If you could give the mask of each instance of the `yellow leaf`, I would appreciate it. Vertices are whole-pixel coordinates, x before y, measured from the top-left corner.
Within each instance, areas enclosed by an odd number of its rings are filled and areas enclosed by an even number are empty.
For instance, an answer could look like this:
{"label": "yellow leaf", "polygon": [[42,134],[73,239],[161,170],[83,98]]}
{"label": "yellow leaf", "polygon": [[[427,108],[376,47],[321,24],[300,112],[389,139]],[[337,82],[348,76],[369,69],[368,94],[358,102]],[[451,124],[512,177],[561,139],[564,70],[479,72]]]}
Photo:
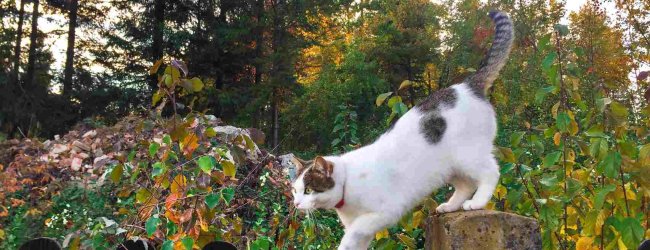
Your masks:
{"label": "yellow leaf", "polygon": [[647,229],[645,233],[645,237],[646,239],[650,238],[650,229],[649,229],[648,230]]}
{"label": "yellow leaf", "polygon": [[424,217],[425,217],[423,212],[419,210],[420,211],[416,211],[413,215],[412,222],[412,227],[415,228],[419,227]]}
{"label": "yellow leaf", "polygon": [[235,164],[229,161],[225,160],[221,162],[220,162],[223,167],[223,171],[225,176],[228,176],[234,178],[236,173],[236,168]]}
{"label": "yellow leaf", "polygon": [[626,192],[625,192],[627,196],[627,199],[632,200],[636,200],[637,197],[636,194],[631,188],[627,187],[626,188]]}
{"label": "yellow leaf", "polygon": [[375,238],[377,240],[379,240],[383,238],[387,238],[389,237],[389,233],[387,229],[385,229],[381,231],[376,233]]}
{"label": "yellow leaf", "polygon": [[502,147],[498,147],[500,155],[501,160],[512,163],[515,163],[516,161],[514,154],[510,148]]}
{"label": "yellow leaf", "polygon": [[174,193],[180,192],[184,191],[184,190],[187,185],[187,179],[184,175],[180,174],[176,176],[175,176],[171,184],[171,192]]}
{"label": "yellow leaf", "polygon": [[561,134],[558,132],[557,131],[554,135],[553,140],[555,145],[559,146],[561,141],[560,142],[561,138]]}
{"label": "yellow leaf", "polygon": [[[494,201],[489,201],[485,208],[488,210],[495,210],[496,208],[496,203],[492,202]],[[508,203],[508,199],[507,201],[506,199],[504,207],[509,207]]]}
{"label": "yellow leaf", "polygon": [[557,103],[553,105],[551,110],[553,118],[556,119],[557,119],[558,110],[560,105],[560,102],[557,102]]}
{"label": "yellow leaf", "polygon": [[583,236],[584,237],[580,237],[576,244],[576,250],[587,250],[598,249],[593,247],[593,240],[592,238]]}
{"label": "yellow leaf", "polygon": [[136,200],[138,203],[142,203],[146,201],[150,198],[152,194],[151,193],[148,189],[144,188],[140,188],[136,193]]}
{"label": "yellow leaf", "polygon": [[71,250],[78,250],[80,247],[80,239],[79,237],[75,237],[71,242],[68,249]]}
{"label": "yellow leaf", "polygon": [[123,166],[124,165],[120,164],[116,166],[115,167],[111,173],[110,178],[114,183],[118,183],[120,180],[122,176],[123,172]]}
{"label": "yellow leaf", "polygon": [[569,132],[571,135],[575,135],[577,134],[579,130],[577,122],[572,118],[569,125]]}
{"label": "yellow leaf", "polygon": [[617,242],[618,246],[618,249],[621,250],[625,250],[629,249],[625,246],[624,242],[623,242],[621,237],[619,237]]}
{"label": "yellow leaf", "polygon": [[412,86],[412,82],[408,80],[404,80],[401,84],[400,83],[399,90],[401,90],[405,88],[407,88],[411,86]]}
{"label": "yellow leaf", "polygon": [[501,198],[505,197],[505,196],[507,193],[507,189],[502,185],[498,185],[496,189],[495,188],[495,193],[494,193],[496,197]]}
{"label": "yellow leaf", "polygon": [[5,234],[4,230],[0,229],[0,240],[4,240],[5,238]]}
{"label": "yellow leaf", "polygon": [[602,227],[606,218],[607,218],[607,213],[606,215],[605,210],[601,210],[596,219],[596,221],[594,225],[594,230],[596,235],[601,235],[602,233]]}

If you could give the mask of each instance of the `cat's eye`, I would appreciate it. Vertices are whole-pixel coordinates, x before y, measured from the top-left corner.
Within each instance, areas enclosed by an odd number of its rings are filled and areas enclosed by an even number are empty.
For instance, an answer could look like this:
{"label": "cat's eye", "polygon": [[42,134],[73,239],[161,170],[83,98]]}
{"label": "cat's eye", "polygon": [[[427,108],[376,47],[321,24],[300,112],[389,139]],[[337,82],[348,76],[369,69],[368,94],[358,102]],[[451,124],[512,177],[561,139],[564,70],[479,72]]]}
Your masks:
{"label": "cat's eye", "polygon": [[308,188],[305,188],[304,194],[309,194],[313,193],[313,190],[311,188],[307,187]]}

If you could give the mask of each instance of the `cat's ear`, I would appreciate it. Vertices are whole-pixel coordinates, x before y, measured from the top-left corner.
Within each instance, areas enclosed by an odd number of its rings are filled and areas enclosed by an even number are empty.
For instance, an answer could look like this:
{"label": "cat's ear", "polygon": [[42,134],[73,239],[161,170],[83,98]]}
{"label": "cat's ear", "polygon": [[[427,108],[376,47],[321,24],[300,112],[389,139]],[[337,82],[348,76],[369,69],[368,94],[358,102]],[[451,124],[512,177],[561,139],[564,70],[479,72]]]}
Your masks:
{"label": "cat's ear", "polygon": [[305,168],[311,164],[311,161],[306,161],[294,156],[291,160],[296,166],[296,171],[297,173],[301,173]]}
{"label": "cat's ear", "polygon": [[314,161],[315,162],[314,167],[314,168],[322,171],[326,173],[327,176],[331,176],[333,172],[333,163],[328,161],[322,157],[321,156],[317,156]]}

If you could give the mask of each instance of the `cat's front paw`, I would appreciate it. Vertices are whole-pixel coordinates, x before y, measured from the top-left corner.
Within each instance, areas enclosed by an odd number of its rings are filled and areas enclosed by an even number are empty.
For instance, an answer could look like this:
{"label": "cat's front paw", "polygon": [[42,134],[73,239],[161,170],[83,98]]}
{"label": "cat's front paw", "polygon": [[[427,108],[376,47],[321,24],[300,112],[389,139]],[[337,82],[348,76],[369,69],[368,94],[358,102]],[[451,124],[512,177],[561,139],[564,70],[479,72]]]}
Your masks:
{"label": "cat's front paw", "polygon": [[465,211],[475,210],[479,210],[484,208],[487,204],[484,202],[478,202],[474,200],[468,200],[464,202],[462,206]]}
{"label": "cat's front paw", "polygon": [[457,211],[460,209],[460,206],[453,206],[452,204],[446,203],[442,203],[436,208],[436,212],[439,213],[447,213]]}

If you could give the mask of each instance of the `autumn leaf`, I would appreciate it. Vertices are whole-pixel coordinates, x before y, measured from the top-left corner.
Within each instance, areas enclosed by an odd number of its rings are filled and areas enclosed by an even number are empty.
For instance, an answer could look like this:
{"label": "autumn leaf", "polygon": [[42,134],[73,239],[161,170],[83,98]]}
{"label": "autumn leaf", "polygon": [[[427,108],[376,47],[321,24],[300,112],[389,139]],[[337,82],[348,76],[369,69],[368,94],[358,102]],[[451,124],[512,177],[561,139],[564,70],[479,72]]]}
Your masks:
{"label": "autumn leaf", "polygon": [[186,136],[181,144],[181,148],[183,149],[183,153],[187,158],[191,158],[192,154],[196,149],[198,146],[198,138],[196,134],[192,133]]}
{"label": "autumn leaf", "polygon": [[376,99],[376,103],[375,101],[376,106],[381,106],[381,104],[394,92],[388,92],[386,93],[380,94]]}
{"label": "autumn leaf", "polygon": [[171,184],[170,189],[172,193],[183,192],[187,185],[187,179],[184,175],[180,174],[176,176],[175,176]]}

